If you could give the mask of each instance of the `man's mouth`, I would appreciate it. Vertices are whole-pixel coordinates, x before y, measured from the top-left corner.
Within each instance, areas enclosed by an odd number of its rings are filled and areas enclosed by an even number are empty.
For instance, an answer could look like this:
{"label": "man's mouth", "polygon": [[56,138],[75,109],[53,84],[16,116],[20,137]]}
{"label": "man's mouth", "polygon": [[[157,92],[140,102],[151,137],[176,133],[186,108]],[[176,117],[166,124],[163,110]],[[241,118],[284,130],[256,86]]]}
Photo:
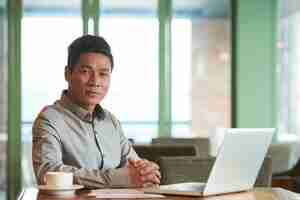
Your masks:
{"label": "man's mouth", "polygon": [[87,91],[88,94],[97,95],[101,94],[100,93],[95,91]]}

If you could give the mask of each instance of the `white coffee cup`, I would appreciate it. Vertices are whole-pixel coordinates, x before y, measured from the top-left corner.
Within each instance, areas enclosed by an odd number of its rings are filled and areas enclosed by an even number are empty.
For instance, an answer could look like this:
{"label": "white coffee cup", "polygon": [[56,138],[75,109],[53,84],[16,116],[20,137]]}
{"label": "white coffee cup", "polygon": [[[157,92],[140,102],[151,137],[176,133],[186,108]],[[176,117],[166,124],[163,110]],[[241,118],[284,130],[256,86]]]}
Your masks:
{"label": "white coffee cup", "polygon": [[45,181],[47,186],[54,188],[71,188],[73,185],[73,173],[69,172],[47,172],[45,175]]}

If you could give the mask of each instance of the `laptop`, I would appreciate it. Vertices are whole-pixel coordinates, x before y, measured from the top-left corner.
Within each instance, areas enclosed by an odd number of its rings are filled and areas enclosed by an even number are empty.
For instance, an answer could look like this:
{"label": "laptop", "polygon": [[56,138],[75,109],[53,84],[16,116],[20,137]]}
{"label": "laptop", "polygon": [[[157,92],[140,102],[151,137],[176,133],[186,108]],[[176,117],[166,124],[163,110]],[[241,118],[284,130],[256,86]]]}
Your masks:
{"label": "laptop", "polygon": [[144,193],[151,193],[194,196],[208,196],[249,190],[253,188],[255,181],[263,162],[275,131],[274,128],[230,128],[225,130],[225,135],[215,161],[208,178],[207,183],[192,182],[163,185],[153,188],[145,188]]}

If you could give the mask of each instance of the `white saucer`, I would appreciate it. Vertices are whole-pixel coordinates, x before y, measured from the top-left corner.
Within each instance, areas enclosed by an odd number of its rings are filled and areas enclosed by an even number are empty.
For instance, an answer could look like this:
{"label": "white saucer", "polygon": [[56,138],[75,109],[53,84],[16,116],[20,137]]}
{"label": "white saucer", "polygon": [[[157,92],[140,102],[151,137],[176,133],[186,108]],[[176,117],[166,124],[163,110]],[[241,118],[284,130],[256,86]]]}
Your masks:
{"label": "white saucer", "polygon": [[59,188],[51,186],[45,185],[39,185],[38,187],[40,191],[41,191],[46,194],[60,196],[66,196],[73,195],[75,194],[75,190],[83,188],[85,186],[79,185],[73,185],[69,187],[65,188]]}

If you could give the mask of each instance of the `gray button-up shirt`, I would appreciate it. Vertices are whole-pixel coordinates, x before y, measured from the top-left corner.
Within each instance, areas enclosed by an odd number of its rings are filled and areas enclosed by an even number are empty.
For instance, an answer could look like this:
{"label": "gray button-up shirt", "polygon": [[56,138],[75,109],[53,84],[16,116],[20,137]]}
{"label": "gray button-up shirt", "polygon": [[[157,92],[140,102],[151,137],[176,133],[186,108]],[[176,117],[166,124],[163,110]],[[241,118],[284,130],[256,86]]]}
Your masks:
{"label": "gray button-up shirt", "polygon": [[129,158],[136,159],[140,159],[133,149],[129,141],[125,138],[119,121],[110,113],[97,105],[93,114],[73,103],[70,100],[63,92],[61,99],[42,110],[36,119],[33,126],[33,150],[32,148],[33,165],[36,177],[39,184],[44,184],[43,175],[48,171],[62,171],[74,173],[74,182],[89,187],[95,187],[99,188],[110,187],[131,187],[128,175],[128,171],[125,167]]}

